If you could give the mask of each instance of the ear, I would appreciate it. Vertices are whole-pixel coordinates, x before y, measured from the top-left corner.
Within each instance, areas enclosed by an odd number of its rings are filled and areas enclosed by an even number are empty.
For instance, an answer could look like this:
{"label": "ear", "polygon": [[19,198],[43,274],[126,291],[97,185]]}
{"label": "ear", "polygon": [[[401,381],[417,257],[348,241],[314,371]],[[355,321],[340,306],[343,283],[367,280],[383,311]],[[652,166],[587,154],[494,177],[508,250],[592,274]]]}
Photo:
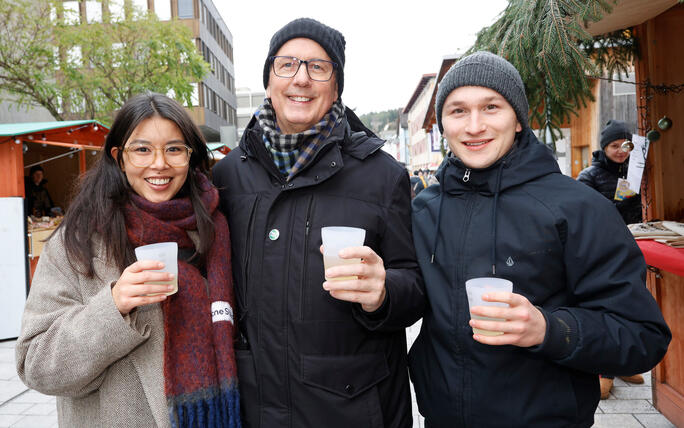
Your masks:
{"label": "ear", "polygon": [[[114,160],[118,163],[119,163],[118,160],[119,147],[112,147],[110,151],[110,153]],[[123,164],[123,162],[121,162],[120,165],[119,165],[122,171],[125,171]]]}
{"label": "ear", "polygon": [[517,122],[516,123],[516,132],[520,132],[522,131],[522,127],[519,121]]}
{"label": "ear", "polygon": [[270,98],[271,97],[270,94],[270,82],[269,85],[267,87],[265,92],[265,96],[266,98]]}

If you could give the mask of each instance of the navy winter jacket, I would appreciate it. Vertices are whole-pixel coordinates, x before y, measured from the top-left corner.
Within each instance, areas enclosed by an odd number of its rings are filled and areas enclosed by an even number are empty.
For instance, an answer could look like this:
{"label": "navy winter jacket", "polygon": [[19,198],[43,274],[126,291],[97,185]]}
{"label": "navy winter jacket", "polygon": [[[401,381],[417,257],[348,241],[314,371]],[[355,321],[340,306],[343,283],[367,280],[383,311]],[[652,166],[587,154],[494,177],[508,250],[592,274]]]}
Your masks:
{"label": "navy winter jacket", "polygon": [[[456,158],[448,157],[437,172],[440,183],[425,190],[413,201],[413,230],[418,259],[424,278],[429,302],[420,333],[409,354],[411,379],[414,383],[420,412],[426,417],[426,427],[590,427],[599,398],[598,374],[627,375],[650,370],[665,354],[671,335],[656,303],[645,286],[646,266],[641,252],[611,203],[597,192],[561,174],[551,152],[525,129],[511,151],[491,167],[479,170],[469,170]],[[546,340],[536,347],[488,346],[473,340],[464,283],[467,279],[492,275],[513,281],[513,291],[526,297],[543,312],[547,322]]]}

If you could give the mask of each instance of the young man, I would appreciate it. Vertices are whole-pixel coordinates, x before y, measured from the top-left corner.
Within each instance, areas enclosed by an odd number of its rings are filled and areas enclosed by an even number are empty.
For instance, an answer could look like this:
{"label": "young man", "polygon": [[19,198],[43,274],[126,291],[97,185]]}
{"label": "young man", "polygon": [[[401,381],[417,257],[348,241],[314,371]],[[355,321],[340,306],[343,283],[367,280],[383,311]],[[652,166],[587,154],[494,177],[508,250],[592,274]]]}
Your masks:
{"label": "young man", "polygon": [[[345,39],[339,32],[312,19],[296,19],[274,34],[263,69],[267,98],[248,125],[239,146],[215,167],[213,174],[230,227],[237,302],[237,324],[243,337],[236,354],[244,427],[344,428],[353,427],[410,427],[412,423],[404,328],[420,318],[425,300],[411,235],[409,178],[405,169],[379,148],[384,144],[342,103],[345,51]],[[343,249],[341,257],[363,261],[324,270],[320,248],[322,226],[352,226],[366,229],[365,246]]]}
{"label": "young man", "polygon": [[[528,124],[528,104],[520,75],[510,63],[489,52],[477,52],[458,61],[440,83],[436,99],[437,124],[448,142],[451,153],[438,170],[439,185],[424,190],[413,202],[413,229],[418,259],[424,276],[430,306],[423,319],[421,331],[408,357],[420,411],[426,418],[426,427],[590,427],[599,399],[598,372],[619,375],[647,371],[663,357],[671,336],[657,305],[644,285],[646,267],[641,253],[613,207],[600,194],[561,174],[552,153],[535,138]],[[500,277],[513,282],[513,293],[491,292],[484,300],[507,303],[509,307],[469,307],[464,282],[475,277]],[[474,335],[471,327],[504,333],[497,336]],[[471,314],[504,320],[470,320]]]}

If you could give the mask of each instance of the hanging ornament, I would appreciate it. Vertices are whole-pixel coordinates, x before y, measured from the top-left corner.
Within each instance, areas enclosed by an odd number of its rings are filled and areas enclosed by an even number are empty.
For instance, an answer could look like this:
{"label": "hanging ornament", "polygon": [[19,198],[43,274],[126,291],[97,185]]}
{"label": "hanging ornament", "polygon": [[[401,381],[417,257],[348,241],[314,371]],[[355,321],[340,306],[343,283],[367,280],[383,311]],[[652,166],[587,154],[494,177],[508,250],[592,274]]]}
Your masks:
{"label": "hanging ornament", "polygon": [[621,150],[624,152],[631,152],[634,148],[634,144],[629,140],[625,140],[621,145]]}
{"label": "hanging ornament", "polygon": [[654,142],[660,139],[660,133],[656,130],[651,130],[647,132],[646,137],[649,141],[650,142]]}
{"label": "hanging ornament", "polygon": [[672,125],[672,120],[666,116],[663,116],[658,122],[658,126],[661,130],[665,130],[669,129]]}

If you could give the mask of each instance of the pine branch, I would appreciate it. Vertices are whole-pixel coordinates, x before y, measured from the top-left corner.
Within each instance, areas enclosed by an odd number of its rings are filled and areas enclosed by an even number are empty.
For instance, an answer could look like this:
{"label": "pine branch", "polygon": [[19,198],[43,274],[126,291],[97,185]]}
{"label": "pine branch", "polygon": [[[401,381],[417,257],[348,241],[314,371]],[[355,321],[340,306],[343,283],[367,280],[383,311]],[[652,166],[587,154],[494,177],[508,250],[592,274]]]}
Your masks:
{"label": "pine branch", "polygon": [[[578,108],[593,100],[590,82],[586,76],[601,75],[605,73],[627,73],[637,55],[637,44],[628,30],[593,38],[586,30],[586,23],[600,20],[604,14],[610,12],[618,0],[509,0],[509,4],[494,24],[481,30],[474,45],[469,51],[486,50],[499,54],[509,61],[518,69],[525,84],[531,110],[530,115],[531,123],[539,127],[542,140],[552,144],[561,136],[561,124],[577,114]],[[547,132],[551,137],[551,141],[546,141]]]}

